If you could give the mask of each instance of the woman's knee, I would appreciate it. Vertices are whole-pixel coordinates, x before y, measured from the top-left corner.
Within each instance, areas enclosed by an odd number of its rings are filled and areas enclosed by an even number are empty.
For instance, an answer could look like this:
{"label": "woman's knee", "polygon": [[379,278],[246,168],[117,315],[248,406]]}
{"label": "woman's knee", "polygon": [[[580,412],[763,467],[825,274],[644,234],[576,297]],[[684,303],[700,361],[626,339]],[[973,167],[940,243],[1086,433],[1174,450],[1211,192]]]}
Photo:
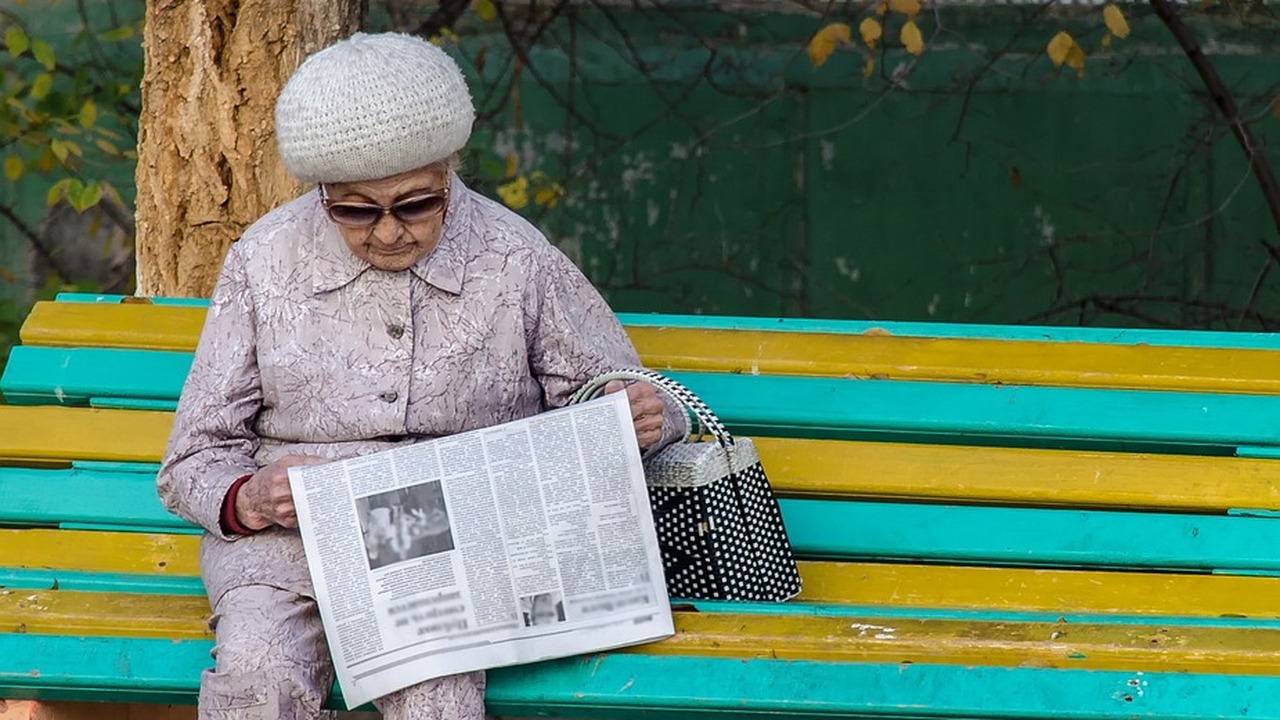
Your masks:
{"label": "woman's knee", "polygon": [[319,617],[312,600],[267,585],[232,589],[218,601],[211,624],[215,634],[215,667],[201,677],[200,718],[316,718],[328,696],[333,680],[333,672]]}

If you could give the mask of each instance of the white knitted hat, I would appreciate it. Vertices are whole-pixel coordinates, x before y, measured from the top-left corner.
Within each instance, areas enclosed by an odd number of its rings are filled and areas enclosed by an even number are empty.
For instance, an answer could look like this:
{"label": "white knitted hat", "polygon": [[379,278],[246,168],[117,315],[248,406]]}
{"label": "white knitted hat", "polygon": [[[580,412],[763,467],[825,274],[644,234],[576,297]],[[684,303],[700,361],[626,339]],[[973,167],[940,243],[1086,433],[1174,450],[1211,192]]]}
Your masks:
{"label": "white knitted hat", "polygon": [[275,105],[276,134],[280,153],[288,170],[302,182],[347,182],[377,179],[424,167],[459,151],[469,139],[475,114],[470,94],[458,65],[439,47],[411,35],[391,33],[373,35],[358,33],[308,57],[290,78]]}

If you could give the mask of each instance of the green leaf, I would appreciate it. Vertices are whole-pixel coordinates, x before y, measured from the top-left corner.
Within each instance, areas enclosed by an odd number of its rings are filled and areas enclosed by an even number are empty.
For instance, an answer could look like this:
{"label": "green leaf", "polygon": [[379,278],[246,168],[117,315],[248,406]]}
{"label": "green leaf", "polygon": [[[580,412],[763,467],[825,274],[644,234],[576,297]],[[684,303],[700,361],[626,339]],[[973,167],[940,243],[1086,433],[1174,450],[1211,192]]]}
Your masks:
{"label": "green leaf", "polygon": [[70,152],[69,143],[65,141],[55,138],[50,141],[49,149],[59,161],[65,162]]}
{"label": "green leaf", "polygon": [[33,82],[29,93],[31,98],[38,101],[47,97],[52,87],[54,79],[52,73],[42,73],[37,76]]}
{"label": "green leaf", "polygon": [[33,57],[47,70],[52,71],[56,65],[56,57],[53,48],[48,42],[40,39],[32,40],[31,49]]}
{"label": "green leaf", "polygon": [[103,32],[99,35],[99,39],[103,42],[117,42],[130,39],[135,36],[135,28],[131,25],[123,25]]}
{"label": "green leaf", "polygon": [[98,204],[102,197],[102,190],[101,186],[98,182],[94,181],[82,187],[80,192],[74,196],[70,196],[72,206],[78,213],[82,213]]}
{"label": "green leaf", "polygon": [[10,181],[15,182],[21,178],[25,169],[25,165],[21,157],[15,155],[11,155],[6,158],[4,165],[4,173],[6,178]]}
{"label": "green leaf", "polygon": [[81,108],[78,117],[81,126],[87,129],[92,127],[96,122],[98,115],[96,106],[92,99],[86,99]]}
{"label": "green leaf", "polygon": [[30,46],[30,39],[27,34],[22,28],[14,26],[9,29],[5,35],[5,44],[11,56],[16,58],[24,53]]}

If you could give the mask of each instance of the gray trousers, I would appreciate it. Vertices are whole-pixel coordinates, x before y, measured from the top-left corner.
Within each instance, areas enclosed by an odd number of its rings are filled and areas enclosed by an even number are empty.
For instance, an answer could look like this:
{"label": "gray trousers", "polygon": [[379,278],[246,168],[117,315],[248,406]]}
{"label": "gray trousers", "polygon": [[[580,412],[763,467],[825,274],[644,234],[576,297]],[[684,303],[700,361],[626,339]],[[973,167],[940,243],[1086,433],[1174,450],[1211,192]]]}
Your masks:
{"label": "gray trousers", "polygon": [[[250,585],[230,589],[218,600],[211,622],[215,635],[215,667],[202,675],[199,697],[200,720],[306,720],[332,717],[332,713],[322,710],[334,682],[334,672],[316,603],[310,598],[266,585]],[[475,672],[434,679],[393,693],[373,702],[386,720],[483,720],[485,673]]]}

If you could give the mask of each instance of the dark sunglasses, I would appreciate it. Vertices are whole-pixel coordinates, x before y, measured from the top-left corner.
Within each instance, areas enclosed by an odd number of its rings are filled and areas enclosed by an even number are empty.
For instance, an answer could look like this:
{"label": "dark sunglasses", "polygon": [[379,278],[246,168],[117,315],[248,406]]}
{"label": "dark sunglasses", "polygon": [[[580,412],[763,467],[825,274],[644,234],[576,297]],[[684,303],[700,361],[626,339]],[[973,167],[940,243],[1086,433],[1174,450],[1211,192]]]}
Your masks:
{"label": "dark sunglasses", "polygon": [[369,227],[379,222],[384,215],[389,214],[402,224],[420,223],[444,212],[448,206],[449,188],[445,188],[404,199],[387,206],[371,203],[333,201],[328,197],[325,187],[321,184],[320,191],[322,203],[330,219],[337,224],[352,227]]}

